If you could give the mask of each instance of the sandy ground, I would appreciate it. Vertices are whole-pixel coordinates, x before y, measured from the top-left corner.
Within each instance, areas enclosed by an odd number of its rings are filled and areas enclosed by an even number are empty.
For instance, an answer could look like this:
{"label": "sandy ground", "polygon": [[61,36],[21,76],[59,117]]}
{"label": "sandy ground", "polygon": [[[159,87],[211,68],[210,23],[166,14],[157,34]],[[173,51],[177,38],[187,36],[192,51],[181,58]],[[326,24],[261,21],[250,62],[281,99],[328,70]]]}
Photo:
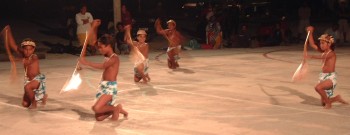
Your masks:
{"label": "sandy ground", "polygon": [[[61,88],[73,72],[77,56],[65,54],[48,54],[47,58],[40,61],[41,71],[47,78],[47,90],[49,98],[46,106],[40,106],[35,110],[29,110],[20,106],[23,93],[23,69],[20,63],[17,63],[18,81],[9,81],[10,62],[0,62],[0,122],[0,134],[24,134],[28,135],[45,134],[68,134],[83,135],[87,134],[120,135],[293,135],[297,134],[310,135],[327,135],[331,134],[344,135],[350,135],[350,110],[349,106],[338,103],[333,104],[333,109],[325,110],[320,104],[320,97],[314,90],[320,70],[321,62],[317,60],[308,61],[309,66],[307,77],[299,82],[291,83],[291,77],[301,61],[302,46],[282,46],[276,47],[212,50],[201,50],[183,51],[180,63],[180,68],[172,71],[166,67],[166,55],[162,52],[151,52],[150,57],[150,76],[153,80],[147,84],[133,83],[133,65],[126,54],[120,56],[121,61],[120,72],[118,76],[118,100],[129,113],[129,118],[116,121],[107,120],[100,122],[96,122],[91,108],[102,71],[86,68],[80,72],[84,81],[78,90],[60,93]],[[337,61],[338,83],[335,93],[342,95],[344,99],[350,101],[349,66],[350,48],[337,48]],[[89,60],[99,62],[103,60],[103,56],[88,56]]]}

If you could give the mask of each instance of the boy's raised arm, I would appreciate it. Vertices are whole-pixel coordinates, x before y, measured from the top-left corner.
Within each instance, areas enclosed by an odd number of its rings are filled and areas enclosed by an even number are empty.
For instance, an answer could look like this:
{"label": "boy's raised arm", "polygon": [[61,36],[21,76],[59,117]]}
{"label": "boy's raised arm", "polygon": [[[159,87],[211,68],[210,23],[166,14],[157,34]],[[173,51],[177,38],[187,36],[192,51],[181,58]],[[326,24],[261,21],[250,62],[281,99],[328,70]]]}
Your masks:
{"label": "boy's raised arm", "polygon": [[165,32],[162,27],[161,24],[159,17],[155,22],[155,28],[158,34],[160,34],[164,35],[165,33]]}
{"label": "boy's raised arm", "polygon": [[9,25],[7,25],[2,32],[4,34],[5,38],[7,37],[9,47],[15,51],[16,53],[21,54],[22,51],[21,48],[18,47],[15,41],[13,36],[12,31]]}
{"label": "boy's raised arm", "polygon": [[97,37],[98,27],[100,26],[101,22],[101,20],[99,19],[95,19],[97,20],[93,20],[91,24],[91,28],[88,33],[89,40],[88,41],[90,45],[96,45],[97,41]]}
{"label": "boy's raised arm", "polygon": [[124,27],[125,31],[124,38],[126,43],[132,46],[133,46],[133,44],[132,41],[133,43],[131,36],[131,31],[130,33],[131,29],[130,31],[131,27],[130,25],[127,25]]}
{"label": "boy's raised arm", "polygon": [[316,50],[319,50],[318,46],[315,44],[314,37],[313,38],[314,27],[313,26],[309,26],[305,29],[308,31],[310,31],[310,33],[308,41],[310,46]]}

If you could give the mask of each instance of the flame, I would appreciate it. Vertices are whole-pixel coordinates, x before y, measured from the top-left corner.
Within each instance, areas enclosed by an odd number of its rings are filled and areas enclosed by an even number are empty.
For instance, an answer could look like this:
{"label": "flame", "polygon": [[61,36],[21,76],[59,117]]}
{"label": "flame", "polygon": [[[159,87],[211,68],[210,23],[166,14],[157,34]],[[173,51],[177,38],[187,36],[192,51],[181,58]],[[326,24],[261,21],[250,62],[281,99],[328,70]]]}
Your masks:
{"label": "flame", "polygon": [[62,91],[65,92],[73,90],[77,90],[82,82],[82,80],[79,73],[75,74],[74,73],[66,85],[62,88],[61,93]]}

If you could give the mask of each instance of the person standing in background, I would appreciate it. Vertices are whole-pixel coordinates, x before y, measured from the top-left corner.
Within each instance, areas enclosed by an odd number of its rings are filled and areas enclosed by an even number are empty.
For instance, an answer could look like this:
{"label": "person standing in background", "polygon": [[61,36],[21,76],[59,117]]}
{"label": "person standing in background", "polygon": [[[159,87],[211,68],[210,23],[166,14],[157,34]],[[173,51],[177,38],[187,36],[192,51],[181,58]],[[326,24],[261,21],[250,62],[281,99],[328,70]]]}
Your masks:
{"label": "person standing in background", "polygon": [[337,13],[339,28],[339,32],[342,34],[344,43],[345,43],[349,42],[347,40],[348,22],[349,17],[350,13],[349,10],[347,6],[347,1],[345,0],[339,0],[339,8],[337,8]]}
{"label": "person standing in background", "polygon": [[304,1],[301,6],[298,10],[299,21],[298,28],[298,33],[297,37],[300,41],[302,35],[301,35],[304,31],[306,27],[310,25],[310,21],[311,11],[310,7],[308,5],[307,1]]}
{"label": "person standing in background", "polygon": [[131,14],[128,10],[126,6],[124,5],[122,5],[121,13],[121,17],[122,23],[124,26],[131,25],[132,27],[132,22],[133,22]]}
{"label": "person standing in background", "polygon": [[[90,30],[91,28],[91,24],[93,20],[93,15],[92,17],[91,13],[87,12],[87,7],[86,5],[82,5],[80,9],[80,12],[76,14],[75,19],[76,19],[77,27],[77,36],[79,43],[79,48],[81,48],[83,47],[86,36],[86,32]],[[96,49],[92,49],[95,47],[88,47],[88,51],[91,53],[94,53]]]}

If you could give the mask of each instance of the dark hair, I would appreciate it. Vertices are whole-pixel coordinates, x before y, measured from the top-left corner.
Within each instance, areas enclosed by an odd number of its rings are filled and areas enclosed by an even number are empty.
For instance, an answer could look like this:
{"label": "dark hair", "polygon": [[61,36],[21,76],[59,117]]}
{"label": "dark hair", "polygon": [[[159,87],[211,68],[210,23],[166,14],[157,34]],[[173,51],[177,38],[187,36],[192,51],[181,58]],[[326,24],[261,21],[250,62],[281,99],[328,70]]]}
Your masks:
{"label": "dark hair", "polygon": [[99,42],[103,44],[108,46],[109,45],[110,45],[114,53],[114,51],[115,41],[113,37],[111,35],[107,34],[103,34],[98,40],[98,42]]}

